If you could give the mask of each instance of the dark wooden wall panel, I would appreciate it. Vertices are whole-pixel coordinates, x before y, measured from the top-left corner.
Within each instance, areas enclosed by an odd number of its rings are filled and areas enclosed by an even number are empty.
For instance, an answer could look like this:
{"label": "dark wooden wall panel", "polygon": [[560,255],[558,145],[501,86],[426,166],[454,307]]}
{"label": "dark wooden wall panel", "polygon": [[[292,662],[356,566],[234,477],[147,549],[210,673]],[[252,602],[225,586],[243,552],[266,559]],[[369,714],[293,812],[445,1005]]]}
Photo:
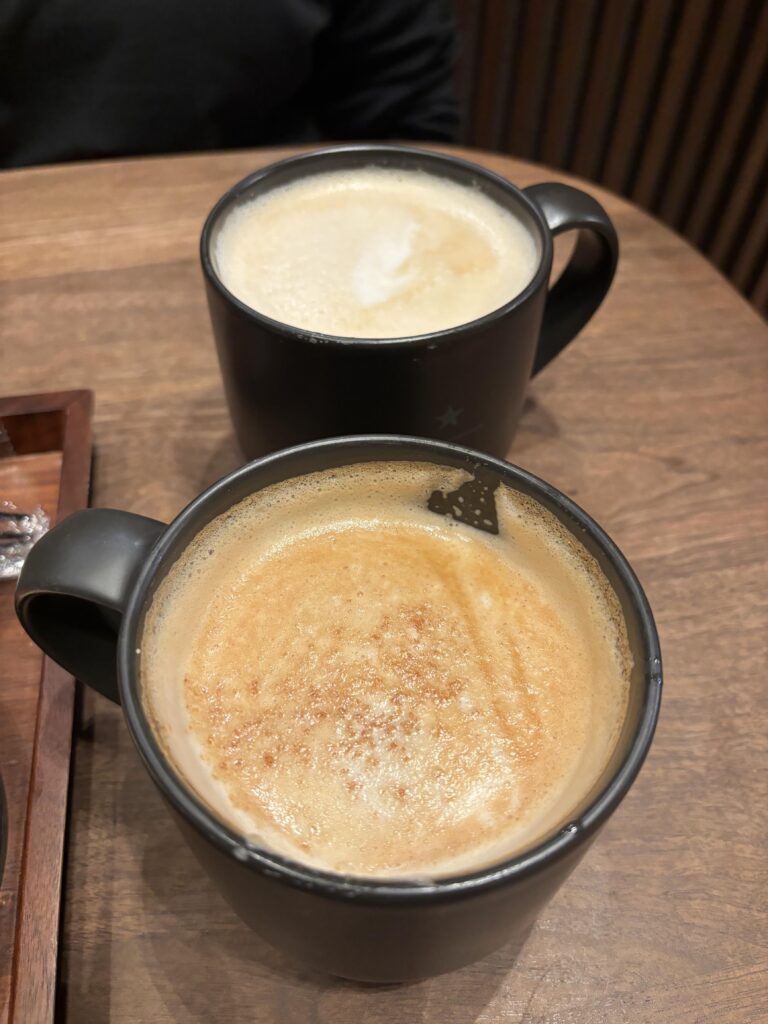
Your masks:
{"label": "dark wooden wall panel", "polygon": [[759,274],[751,295],[752,300],[758,308],[764,311],[768,311],[768,253],[766,253],[763,260],[762,269]]}
{"label": "dark wooden wall panel", "polygon": [[681,125],[684,125],[692,93],[695,89],[697,70],[706,45],[707,32],[714,4],[711,0],[688,0],[683,4],[677,4],[679,17],[673,31],[673,42],[664,62],[658,95],[649,105],[650,121],[647,136],[640,148],[638,160],[638,171],[632,189],[634,198],[642,205],[650,208],[658,201],[665,184],[668,163],[677,146]]}
{"label": "dark wooden wall panel", "polygon": [[[542,161],[562,167],[570,158],[580,114],[582,95],[587,79],[591,46],[598,21],[597,17],[599,6],[598,0],[585,0],[580,4],[568,4],[561,11],[557,29],[556,49],[553,55],[553,69],[547,106],[542,131],[540,150]],[[573,39],[584,39],[588,45],[573,46]]]}
{"label": "dark wooden wall panel", "polygon": [[633,172],[647,143],[645,129],[653,117],[658,100],[659,82],[664,70],[675,11],[679,6],[678,0],[645,0],[640,6],[640,19],[632,36],[625,76],[621,89],[619,103],[614,115],[605,160],[600,176],[601,181],[617,192],[628,194],[632,183]]}
{"label": "dark wooden wall panel", "polygon": [[576,126],[576,138],[572,158],[565,166],[583,176],[595,179],[599,178],[617,107],[620,101],[625,66],[632,37],[636,28],[639,3],[635,0],[627,0],[626,3],[601,4],[597,30],[592,47],[588,48],[588,83]]}
{"label": "dark wooden wall panel", "polygon": [[[713,259],[721,265],[731,268],[738,257],[743,237],[754,220],[753,214],[760,198],[765,192],[766,164],[766,153],[768,149],[768,104],[766,104],[753,130],[749,132],[741,151],[739,166],[735,168],[726,201],[710,247]],[[765,221],[761,226],[765,230]]]}
{"label": "dark wooden wall panel", "polygon": [[463,40],[460,78],[465,104],[464,142],[550,164],[592,179],[636,201],[696,243],[764,313],[768,308],[768,0],[457,0]]}
{"label": "dark wooden wall panel", "polygon": [[505,148],[513,152],[528,151],[538,151],[542,124],[546,114],[546,104],[548,88],[552,73],[552,54],[555,41],[556,17],[560,5],[559,0],[536,0],[536,3],[520,2],[518,20],[519,28],[513,53],[511,83],[513,96],[524,95],[528,98],[525,104],[513,102],[507,118],[508,128],[503,134]]}
{"label": "dark wooden wall panel", "polygon": [[699,245],[704,246],[710,243],[723,208],[727,204],[738,169],[738,158],[744,147],[744,139],[748,137],[750,114],[765,106],[766,74],[766,55],[768,51],[768,3],[764,3],[751,30],[754,35],[736,72],[733,93],[726,108],[702,175],[695,204],[685,228],[686,235]]}

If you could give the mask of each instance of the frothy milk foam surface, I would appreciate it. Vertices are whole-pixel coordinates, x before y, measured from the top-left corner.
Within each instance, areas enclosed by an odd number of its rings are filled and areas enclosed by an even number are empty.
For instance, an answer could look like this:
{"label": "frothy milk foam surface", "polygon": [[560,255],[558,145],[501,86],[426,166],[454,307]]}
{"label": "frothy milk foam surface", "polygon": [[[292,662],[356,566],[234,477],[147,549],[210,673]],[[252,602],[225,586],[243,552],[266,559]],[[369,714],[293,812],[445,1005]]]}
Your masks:
{"label": "frothy milk foam surface", "polygon": [[426,497],[435,489],[453,489],[468,478],[466,472],[420,463],[371,463],[297,478],[256,493],[204,528],[162,583],[148,613],[140,649],[143,701],[165,754],[213,811],[259,845],[325,870],[377,877],[439,876],[478,868],[521,850],[561,823],[596,782],[613,751],[626,711],[630,662],[620,608],[596,564],[546,510],[503,485],[495,492],[501,533],[495,537],[426,510]]}
{"label": "frothy milk foam surface", "polygon": [[504,304],[528,286],[537,266],[537,250],[532,235],[518,219],[480,191],[425,172],[372,167],[314,174],[234,207],[220,229],[213,251],[214,262],[225,287],[250,307],[281,322],[316,332],[354,338],[392,338],[432,332],[472,321]]}

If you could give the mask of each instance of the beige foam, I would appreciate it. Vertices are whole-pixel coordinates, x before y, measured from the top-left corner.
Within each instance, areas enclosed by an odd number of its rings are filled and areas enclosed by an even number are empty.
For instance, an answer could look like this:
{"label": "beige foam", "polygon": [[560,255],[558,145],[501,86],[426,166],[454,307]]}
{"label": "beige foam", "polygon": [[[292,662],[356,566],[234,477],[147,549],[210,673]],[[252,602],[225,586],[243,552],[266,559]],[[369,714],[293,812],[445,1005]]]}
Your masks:
{"label": "beige foam", "polygon": [[279,321],[320,333],[359,338],[388,338],[427,333],[471,321],[503,305],[526,287],[535,272],[537,256],[533,237],[513,215],[479,191],[421,171],[399,171],[374,167],[313,175],[242,204],[229,214],[218,235],[213,258],[224,285],[247,305]]}
{"label": "beige foam", "polygon": [[297,479],[256,494],[208,526],[158,589],[142,640],[142,681],[148,710],[167,753],[190,783],[221,817],[262,845],[328,870],[375,876],[443,875],[487,864],[524,847],[559,824],[594,783],[611,755],[625,713],[628,684],[626,642],[617,608],[595,564],[541,507],[503,487],[496,494],[501,536],[496,538],[427,511],[424,501],[434,488],[455,489],[467,474],[423,464],[371,464]]}

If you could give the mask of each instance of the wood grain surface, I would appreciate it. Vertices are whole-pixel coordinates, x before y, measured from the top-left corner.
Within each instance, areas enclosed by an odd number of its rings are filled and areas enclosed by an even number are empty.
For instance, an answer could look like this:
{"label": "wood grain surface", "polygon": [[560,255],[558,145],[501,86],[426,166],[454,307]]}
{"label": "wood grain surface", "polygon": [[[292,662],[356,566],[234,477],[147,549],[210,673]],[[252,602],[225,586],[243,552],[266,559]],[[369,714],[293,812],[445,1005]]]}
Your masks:
{"label": "wood grain surface", "polygon": [[[367,988],[312,974],[263,945],[228,910],[179,839],[132,748],[118,710],[99,697],[87,697],[83,729],[76,746],[62,945],[60,1013],[71,1022],[211,1021],[364,1024],[419,1022],[744,1024],[768,1020],[768,728],[768,587],[768,333],[760,318],[700,254],[628,203],[594,188],[616,222],[623,250],[617,280],[602,309],[581,337],[533,382],[511,458],[569,493],[606,527],[636,567],[656,613],[665,659],[666,689],[658,735],[638,782],[584,861],[544,912],[521,950],[506,949],[460,972],[408,986]],[[0,294],[3,391],[87,386],[96,390],[94,502],[168,519],[200,489],[239,463],[224,405],[197,262],[197,236],[209,206],[230,183],[280,154],[263,151],[5,172],[0,178]],[[547,169],[479,152],[474,157],[523,185],[558,177]]]}

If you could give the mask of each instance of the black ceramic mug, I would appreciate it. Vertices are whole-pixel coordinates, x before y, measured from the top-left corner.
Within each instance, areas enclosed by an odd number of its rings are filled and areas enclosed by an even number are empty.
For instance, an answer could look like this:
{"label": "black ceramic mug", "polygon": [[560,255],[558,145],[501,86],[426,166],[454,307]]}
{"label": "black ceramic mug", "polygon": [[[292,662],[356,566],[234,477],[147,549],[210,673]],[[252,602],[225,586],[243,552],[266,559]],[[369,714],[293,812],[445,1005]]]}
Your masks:
{"label": "black ceramic mug", "polygon": [[[364,981],[396,981],[419,978],[460,967],[523,935],[539,910],[572,870],[597,832],[628,791],[649,749],[658,713],[661,687],[660,650],[651,611],[634,573],[615,545],[589,516],[553,487],[508,463],[447,443],[391,436],[341,438],[307,444],[262,458],[228,475],[197,498],[169,525],[125,512],[102,509],[80,511],[64,520],[34,546],[23,568],[16,595],[17,612],[29,635],[54,659],[85,682],[122,704],[126,723],[146,767],[199,861],[236,910],[263,938],[322,971]],[[353,877],[324,872],[272,853],[237,833],[197,796],[162,751],[142,703],[140,668],[143,623],[156,589],[174,563],[207,523],[259,489],[305,474],[360,463],[386,460],[428,462],[438,466],[460,467],[487,486],[502,483],[535,500],[554,515],[598,562],[621,605],[633,661],[627,714],[614,754],[597,783],[572,813],[534,847],[507,860],[467,874],[419,882]]]}
{"label": "black ceramic mug", "polygon": [[[227,399],[239,444],[248,459],[307,440],[353,433],[390,432],[456,441],[504,458],[514,436],[528,380],[569,343],[599,307],[613,279],[618,256],[617,234],[602,206],[588,194],[562,183],[538,184],[521,190],[499,175],[457,157],[402,146],[365,144],[340,146],[300,155],[263,168],[235,185],[211,210],[201,234],[201,256],[209,307]],[[337,337],[285,325],[245,305],[223,285],[216,268],[215,245],[219,229],[233,208],[265,192],[317,173],[369,166],[421,170],[480,190],[517,217],[529,231],[537,250],[537,268],[528,286],[495,311],[462,325],[417,336],[372,340]],[[567,230],[578,230],[576,247],[559,281],[548,291],[553,252],[552,237]]]}

